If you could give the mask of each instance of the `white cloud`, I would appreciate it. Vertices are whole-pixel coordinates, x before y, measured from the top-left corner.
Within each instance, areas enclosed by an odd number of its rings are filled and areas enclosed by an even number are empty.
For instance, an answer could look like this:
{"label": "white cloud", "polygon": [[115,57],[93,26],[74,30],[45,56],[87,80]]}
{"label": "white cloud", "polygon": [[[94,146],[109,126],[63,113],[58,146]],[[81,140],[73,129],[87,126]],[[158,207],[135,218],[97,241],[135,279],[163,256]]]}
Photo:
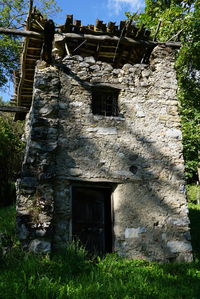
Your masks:
{"label": "white cloud", "polygon": [[115,15],[118,15],[122,10],[126,9],[128,11],[132,12],[136,12],[141,9],[144,8],[144,0],[108,0],[108,6],[109,10],[113,10],[111,11],[115,13]]}

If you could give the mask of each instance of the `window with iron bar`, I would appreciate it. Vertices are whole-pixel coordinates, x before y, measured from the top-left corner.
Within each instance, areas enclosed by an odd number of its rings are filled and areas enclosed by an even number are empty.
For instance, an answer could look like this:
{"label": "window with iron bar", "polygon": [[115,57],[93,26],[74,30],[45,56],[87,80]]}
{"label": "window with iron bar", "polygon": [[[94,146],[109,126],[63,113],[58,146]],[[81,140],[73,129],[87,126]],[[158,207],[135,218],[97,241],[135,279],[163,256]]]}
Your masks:
{"label": "window with iron bar", "polygon": [[101,89],[97,88],[99,89],[94,89],[92,92],[92,113],[96,115],[113,116],[118,116],[119,114],[118,102],[119,90],[118,90],[114,88]]}

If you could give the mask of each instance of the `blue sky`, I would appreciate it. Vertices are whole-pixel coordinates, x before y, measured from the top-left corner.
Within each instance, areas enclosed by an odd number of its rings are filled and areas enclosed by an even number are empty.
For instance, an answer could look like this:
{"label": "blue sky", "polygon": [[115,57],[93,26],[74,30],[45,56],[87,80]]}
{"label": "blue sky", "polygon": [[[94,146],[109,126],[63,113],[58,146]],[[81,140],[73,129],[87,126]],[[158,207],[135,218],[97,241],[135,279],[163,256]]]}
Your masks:
{"label": "blue sky", "polygon": [[[94,24],[97,18],[103,21],[106,23],[110,21],[116,22],[116,24],[119,24],[120,20],[126,19],[124,14],[126,11],[135,12],[141,12],[144,7],[144,0],[57,0],[58,5],[61,7],[62,11],[58,13],[52,15],[51,18],[58,24],[65,24],[66,14],[73,14],[75,19],[82,21],[82,25]],[[13,86],[11,82],[10,82],[4,91],[0,90],[0,95],[4,97],[2,98],[6,101],[10,100],[13,94]]]}
{"label": "blue sky", "polygon": [[129,11],[135,12],[139,10],[140,12],[144,6],[144,0],[57,0],[57,2],[63,11],[59,13],[58,17],[54,17],[54,20],[58,23],[64,23],[66,14],[73,14],[75,19],[80,19],[83,25],[94,24],[97,18],[106,22],[111,21],[115,21],[118,23],[125,18],[124,12]]}

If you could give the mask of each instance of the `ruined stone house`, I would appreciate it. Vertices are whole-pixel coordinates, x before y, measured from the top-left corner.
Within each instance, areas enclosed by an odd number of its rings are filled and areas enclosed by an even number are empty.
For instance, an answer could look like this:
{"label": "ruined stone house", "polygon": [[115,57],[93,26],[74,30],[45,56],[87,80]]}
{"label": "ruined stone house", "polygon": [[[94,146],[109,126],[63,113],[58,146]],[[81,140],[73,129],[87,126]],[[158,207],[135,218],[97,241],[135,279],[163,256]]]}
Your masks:
{"label": "ruined stone house", "polygon": [[[57,30],[53,36],[53,48],[42,54],[46,59],[40,60],[43,43],[42,34],[45,21],[38,13],[32,13],[26,29],[35,32],[35,36],[26,37],[21,60],[21,71],[16,77],[17,105],[31,108],[26,117],[26,148],[21,177],[18,183],[17,222],[19,236],[25,246],[34,251],[49,251],[53,249],[65,248],[72,239],[79,240],[90,251],[99,254],[116,251],[122,256],[162,261],[183,260],[190,261],[192,257],[190,239],[188,212],[184,190],[184,163],[182,153],[180,122],[178,111],[179,104],[176,96],[177,84],[174,66],[176,44],[157,44],[149,39],[149,32],[143,29],[139,30],[131,23],[121,22],[119,28],[112,23],[107,26],[100,21],[94,26],[81,26],[80,20],[72,24],[72,16],[68,16],[66,23]],[[25,114],[21,112],[16,114],[16,119],[22,119]]]}

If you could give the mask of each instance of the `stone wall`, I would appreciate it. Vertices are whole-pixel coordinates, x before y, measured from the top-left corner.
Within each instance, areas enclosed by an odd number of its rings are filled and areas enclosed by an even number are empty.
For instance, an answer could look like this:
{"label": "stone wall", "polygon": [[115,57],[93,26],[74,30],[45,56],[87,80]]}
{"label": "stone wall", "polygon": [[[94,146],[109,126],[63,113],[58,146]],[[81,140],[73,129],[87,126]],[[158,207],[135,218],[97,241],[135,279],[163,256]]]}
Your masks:
{"label": "stone wall", "polygon": [[[149,65],[140,64],[134,65],[125,64],[121,69],[115,69],[105,62],[95,61],[93,57],[67,56],[53,66],[47,67],[39,61],[35,77],[33,104],[28,119],[27,145],[22,174],[22,178],[18,183],[18,227],[20,239],[32,250],[39,251],[48,251],[51,247],[58,248],[65,246],[71,238],[71,185],[75,182],[108,183],[112,185],[112,206],[114,217],[113,231],[114,237],[114,243],[113,250],[131,258],[143,258],[162,261],[173,260],[185,260],[190,261],[192,258],[190,240],[188,212],[184,191],[184,166],[183,162],[180,123],[178,112],[179,103],[176,98],[177,82],[174,67],[174,53],[171,48],[161,47],[156,47],[151,56]],[[95,86],[102,87],[109,86],[119,89],[119,116],[115,117],[111,116],[93,115],[91,107],[92,95],[91,89]]]}

